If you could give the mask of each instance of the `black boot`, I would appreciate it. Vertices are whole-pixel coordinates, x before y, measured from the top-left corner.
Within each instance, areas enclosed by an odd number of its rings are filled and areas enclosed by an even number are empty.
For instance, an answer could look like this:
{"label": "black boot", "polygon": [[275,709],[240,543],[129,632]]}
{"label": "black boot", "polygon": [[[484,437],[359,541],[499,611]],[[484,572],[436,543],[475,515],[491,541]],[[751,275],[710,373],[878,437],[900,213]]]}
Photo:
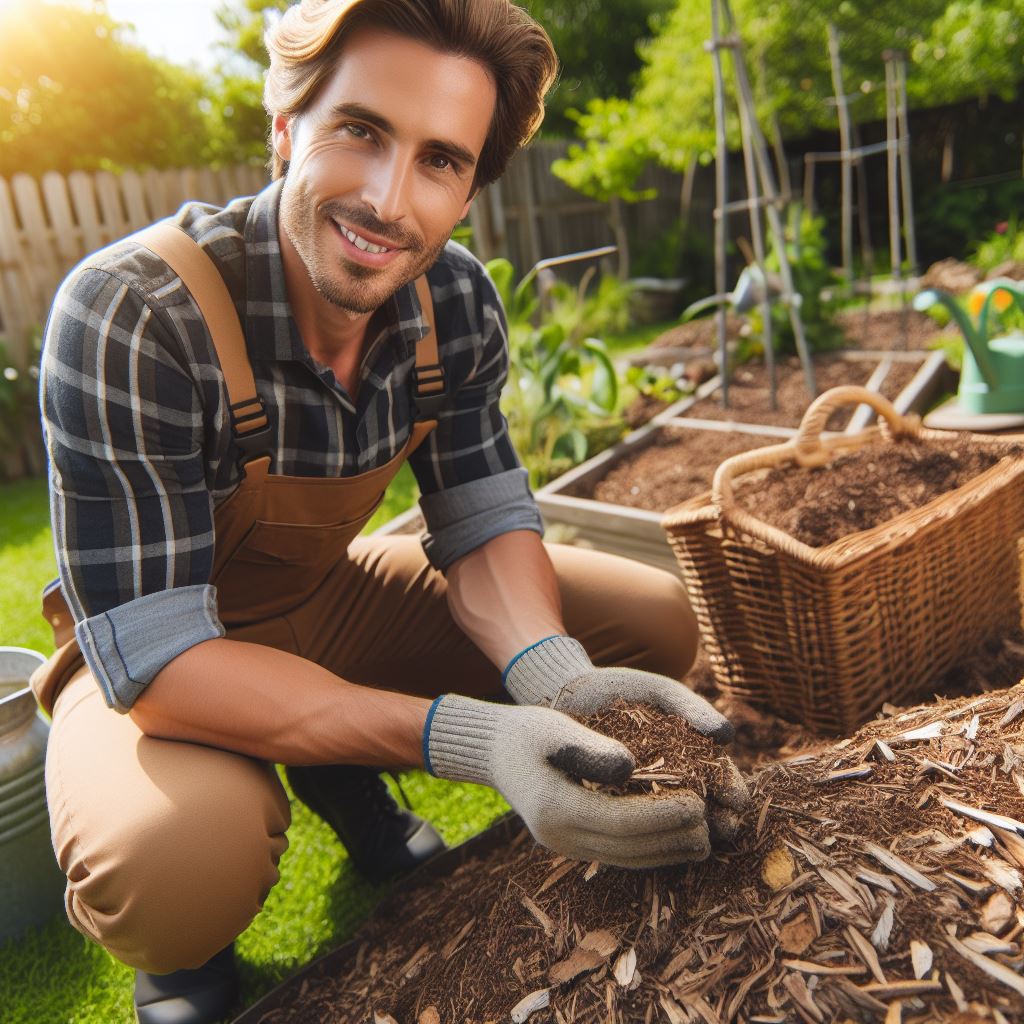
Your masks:
{"label": "black boot", "polygon": [[216,1024],[226,1018],[238,995],[238,980],[233,943],[198,968],[180,970],[166,975],[156,975],[136,970],[134,1001],[139,1024]]}
{"label": "black boot", "polygon": [[332,827],[345,847],[356,869],[371,882],[378,883],[409,871],[445,848],[444,842],[430,823],[396,804],[378,771],[367,767],[348,765],[317,765],[286,768],[287,777],[296,796]]}

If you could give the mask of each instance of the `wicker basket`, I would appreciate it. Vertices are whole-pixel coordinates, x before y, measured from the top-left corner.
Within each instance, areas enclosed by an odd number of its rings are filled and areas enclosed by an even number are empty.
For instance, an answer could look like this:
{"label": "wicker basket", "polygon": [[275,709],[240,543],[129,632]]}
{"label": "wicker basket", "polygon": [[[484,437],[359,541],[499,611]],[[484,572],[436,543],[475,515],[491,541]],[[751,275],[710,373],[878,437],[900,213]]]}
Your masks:
{"label": "wicker basket", "polygon": [[[786,443],[735,456],[718,467],[711,493],[668,510],[662,521],[682,570],[719,688],[822,733],[848,733],[877,713],[883,703],[912,699],[937,676],[986,642],[1021,627],[1021,566],[1024,555],[1024,458],[1005,458],[963,486],[883,524],[818,548],[810,547],[736,506],[732,483],[744,474],[770,467],[827,465],[837,455],[896,434],[949,442],[949,433],[922,429],[917,417],[901,417],[887,400],[860,387],[838,387],[822,395],[808,408],[797,436]],[[822,439],[824,424],[837,406],[864,402],[877,409],[887,427]],[[978,444],[1005,443],[1006,438],[971,435]]]}

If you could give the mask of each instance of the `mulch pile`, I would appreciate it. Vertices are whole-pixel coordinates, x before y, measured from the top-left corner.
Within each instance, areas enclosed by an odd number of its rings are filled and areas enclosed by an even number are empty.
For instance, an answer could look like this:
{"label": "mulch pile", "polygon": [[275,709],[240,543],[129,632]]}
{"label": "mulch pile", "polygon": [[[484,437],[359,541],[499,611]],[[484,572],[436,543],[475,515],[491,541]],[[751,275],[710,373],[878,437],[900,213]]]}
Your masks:
{"label": "mulch pile", "polygon": [[1005,1023],[1024,1019],[1022,881],[1024,852],[1024,684],[1005,690],[890,713],[825,750],[769,766],[751,779],[752,801],[738,840],[699,865],[634,873],[567,860],[537,846],[523,830],[507,845],[392,903],[365,928],[353,965],[334,977],[311,974],[290,1006],[267,1013],[262,1024],[351,1021],[409,1024],[516,1021],[537,1024],[610,1024],[661,1021],[754,1024],[847,1021]]}
{"label": "mulch pile", "polygon": [[[729,408],[723,408],[719,392],[686,408],[685,416],[699,419],[728,420],[779,426],[797,427],[813,398],[807,390],[800,361],[795,357],[780,357],[776,362],[777,408],[772,411],[769,400],[769,378],[766,366],[760,362],[747,363],[735,369],[728,386]],[[856,361],[826,355],[814,357],[816,385],[820,393],[837,386],[849,384],[865,385],[878,364],[868,361]],[[835,410],[828,422],[826,429],[840,431],[846,427],[855,410],[855,405]],[[898,394],[897,377],[893,375],[893,386],[883,381],[882,393],[891,400]]]}
{"label": "mulch pile", "polygon": [[622,742],[633,755],[637,766],[629,780],[619,786],[604,784],[593,788],[618,796],[639,795],[671,796],[673,789],[687,788],[705,798],[724,782],[727,766],[726,751],[712,739],[656,708],[617,700],[596,713],[580,720],[585,726]]}
{"label": "mulch pile", "polygon": [[812,547],[821,547],[848,535],[880,525],[909,510],[919,508],[930,501],[969,482],[1004,457],[1020,457],[1024,452],[1024,444],[982,445],[972,441],[969,434],[959,434],[942,443],[906,438],[870,444],[852,453],[838,457],[826,467],[812,469],[789,466],[770,469],[763,479],[747,484],[741,503],[760,519],[779,528]]}
{"label": "mulch pile", "polygon": [[620,460],[597,483],[581,482],[566,489],[565,493],[620,505],[662,512],[676,504],[709,490],[715,471],[721,462],[738,453],[771,444],[781,443],[783,439],[730,431],[705,430],[700,432],[665,427],[644,447]]}

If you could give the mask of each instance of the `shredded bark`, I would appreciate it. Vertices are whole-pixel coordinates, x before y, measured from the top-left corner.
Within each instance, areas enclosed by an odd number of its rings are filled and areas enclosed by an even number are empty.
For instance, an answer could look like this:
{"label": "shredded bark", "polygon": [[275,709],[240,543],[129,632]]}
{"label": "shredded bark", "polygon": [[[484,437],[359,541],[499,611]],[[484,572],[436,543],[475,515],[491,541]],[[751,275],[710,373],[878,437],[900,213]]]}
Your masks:
{"label": "shredded bark", "polygon": [[[635,873],[569,861],[537,846],[523,829],[510,843],[463,865],[451,875],[398,897],[367,923],[355,961],[335,977],[310,972],[297,1000],[265,1017],[266,1024],[393,1019],[399,1024],[436,1020],[475,1024],[512,1019],[559,1024],[794,1021],[1008,1022],[1024,1019],[1024,913],[1020,904],[1024,843],[1011,822],[1024,822],[1024,690],[1021,686],[895,710],[824,750],[768,766],[750,780],[753,797],[737,841],[699,865]],[[682,734],[668,739],[670,748],[691,741]]]}
{"label": "shredded bark", "polygon": [[1005,457],[1020,457],[1024,452],[1024,445],[1010,442],[1005,445],[980,445],[967,434],[956,434],[943,443],[905,438],[874,443],[837,459],[823,468],[777,467],[768,471],[764,478],[739,489],[741,503],[762,520],[781,529],[812,547],[822,547],[850,534],[873,528],[966,484]]}

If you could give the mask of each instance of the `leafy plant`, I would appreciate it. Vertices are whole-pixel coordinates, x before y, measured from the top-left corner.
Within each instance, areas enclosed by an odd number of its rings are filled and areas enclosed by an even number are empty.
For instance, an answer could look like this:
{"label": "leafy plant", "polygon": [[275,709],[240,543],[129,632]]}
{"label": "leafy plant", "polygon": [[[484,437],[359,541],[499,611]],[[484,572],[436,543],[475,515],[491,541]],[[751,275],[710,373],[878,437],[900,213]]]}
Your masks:
{"label": "leafy plant", "polygon": [[[37,330],[32,337],[32,361],[26,370],[18,369],[8,358],[4,346],[0,343],[0,454],[6,457],[8,465],[20,463],[26,473],[35,474],[42,470],[43,464],[37,394],[39,375],[38,363],[41,347],[41,333]],[[0,462],[0,476],[4,471]]]}
{"label": "leafy plant", "polygon": [[619,393],[617,374],[602,340],[586,335],[587,317],[582,295],[578,293],[574,309],[565,296],[556,306],[558,316],[542,304],[536,292],[533,271],[513,286],[514,269],[506,258],[489,261],[486,267],[503,301],[509,324],[510,370],[502,404],[514,446],[522,458],[535,489],[588,457],[598,437],[607,444],[621,434],[623,428],[615,415]]}
{"label": "leafy plant", "polygon": [[682,378],[677,379],[664,369],[650,366],[630,366],[626,372],[626,380],[629,385],[636,389],[637,393],[660,402],[672,403],[693,392],[693,383]]}
{"label": "leafy plant", "polygon": [[1009,219],[998,224],[991,233],[977,244],[970,262],[986,273],[1008,261],[1017,261],[1024,262],[1024,231],[1020,228],[1017,214],[1015,212]]}

